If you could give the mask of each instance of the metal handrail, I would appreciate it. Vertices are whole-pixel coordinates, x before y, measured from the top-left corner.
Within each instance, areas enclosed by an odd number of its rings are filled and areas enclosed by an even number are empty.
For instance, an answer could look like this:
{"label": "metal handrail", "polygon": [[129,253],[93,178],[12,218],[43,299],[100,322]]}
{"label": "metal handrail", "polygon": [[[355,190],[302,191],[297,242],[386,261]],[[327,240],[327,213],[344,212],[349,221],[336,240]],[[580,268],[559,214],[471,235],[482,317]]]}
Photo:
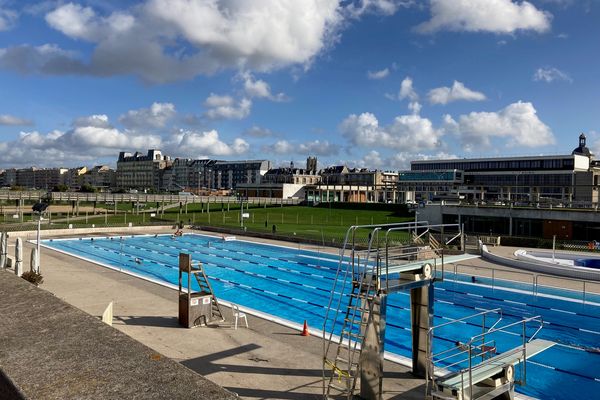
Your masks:
{"label": "metal handrail", "polygon": [[[543,327],[543,321],[542,317],[538,315],[533,317],[524,318],[518,321],[503,326],[499,328],[495,328],[488,331],[484,334],[479,334],[471,337],[470,341],[466,344],[470,344],[478,338],[486,334],[491,334],[497,332],[510,333],[514,333],[506,331],[507,328],[518,325],[524,325],[528,322],[534,321],[539,323],[541,327]],[[541,329],[539,327],[530,338],[527,342],[530,342]]]}
{"label": "metal handrail", "polygon": [[[426,367],[427,369],[426,375],[427,379],[426,384],[426,391],[429,391],[429,384],[430,380],[435,381],[435,365],[442,360],[435,360],[435,358],[452,351],[457,351],[454,347],[437,353],[433,353],[433,335],[435,330],[441,328],[454,324],[479,317],[482,317],[482,325],[483,335],[488,334],[491,329],[494,329],[503,318],[503,313],[501,308],[493,308],[495,309],[486,310],[460,318],[455,319],[429,328],[427,334],[427,355],[428,362]],[[473,347],[478,348],[478,346],[472,346],[472,344],[465,343],[468,349],[454,354],[459,355],[466,352],[469,353],[467,358],[462,359],[457,362],[445,367],[446,369],[466,361],[471,361],[471,350]],[[486,316],[491,313],[498,315],[498,319],[494,322],[490,328],[486,330]],[[481,346],[485,344],[485,339],[483,339]],[[482,356],[482,354],[478,354],[475,356]]]}

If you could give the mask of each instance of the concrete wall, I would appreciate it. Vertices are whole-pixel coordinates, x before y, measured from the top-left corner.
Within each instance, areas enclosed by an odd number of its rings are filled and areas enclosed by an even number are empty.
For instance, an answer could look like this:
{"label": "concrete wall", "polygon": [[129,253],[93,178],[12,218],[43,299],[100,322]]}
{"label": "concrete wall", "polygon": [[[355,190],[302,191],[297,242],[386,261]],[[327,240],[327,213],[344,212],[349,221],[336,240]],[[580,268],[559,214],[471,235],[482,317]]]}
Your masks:
{"label": "concrete wall", "polygon": [[0,320],[0,341],[2,350],[0,354],[0,399],[26,398],[51,400],[74,399],[106,400],[113,399],[200,399],[235,400],[237,396],[182,365],[156,352],[128,336],[43,290],[8,272],[0,271]]}
{"label": "concrete wall", "polygon": [[600,281],[600,270],[597,272],[589,271],[589,272],[571,268],[539,263],[504,257],[494,254],[484,245],[482,248],[482,257],[494,263],[500,264],[518,269],[544,274],[555,275],[563,277],[596,281]]}

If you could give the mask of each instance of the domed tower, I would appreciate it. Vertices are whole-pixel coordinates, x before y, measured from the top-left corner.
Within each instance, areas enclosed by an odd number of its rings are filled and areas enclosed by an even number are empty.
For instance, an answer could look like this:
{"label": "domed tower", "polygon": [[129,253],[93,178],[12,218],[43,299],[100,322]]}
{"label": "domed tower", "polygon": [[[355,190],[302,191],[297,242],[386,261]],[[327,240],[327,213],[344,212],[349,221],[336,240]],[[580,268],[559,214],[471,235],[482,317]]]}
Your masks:
{"label": "domed tower", "polygon": [[572,155],[577,154],[587,156],[591,156],[591,152],[590,151],[586,146],[586,137],[582,132],[579,137],[579,146],[572,151]]}

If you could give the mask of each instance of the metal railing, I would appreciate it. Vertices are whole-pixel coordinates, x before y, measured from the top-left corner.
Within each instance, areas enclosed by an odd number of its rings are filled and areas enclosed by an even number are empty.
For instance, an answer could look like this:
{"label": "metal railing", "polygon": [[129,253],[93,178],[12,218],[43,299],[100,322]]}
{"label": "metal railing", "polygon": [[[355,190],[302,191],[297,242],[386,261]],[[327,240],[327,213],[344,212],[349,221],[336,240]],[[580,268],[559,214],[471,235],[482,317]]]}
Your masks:
{"label": "metal railing", "polygon": [[[516,381],[521,385],[525,385],[527,378],[527,349],[526,344],[532,341],[543,327],[543,319],[539,316],[530,317],[498,327],[502,317],[502,309],[492,309],[448,322],[429,329],[428,336],[428,366],[426,390],[427,395],[431,390],[436,388],[436,364],[443,364],[444,373],[440,380],[450,376],[460,376],[460,386],[463,394],[466,388],[470,394],[468,398],[473,399],[473,387],[479,382],[473,382],[474,372],[493,364],[489,364],[496,353],[496,340],[489,337],[495,334],[503,333],[513,336],[517,333],[521,338],[521,345],[502,354],[503,356],[520,355],[516,358],[516,362],[522,364],[520,380]],[[482,333],[473,336],[465,343],[458,342],[456,346],[433,354],[433,330],[481,316],[483,318],[482,327]],[[485,317],[490,314],[498,314],[499,318],[487,330],[485,324]],[[527,324],[533,322],[538,324],[535,330],[531,335],[527,335]],[[522,326],[519,333],[509,330],[516,326]],[[459,366],[458,373],[448,369]],[[468,377],[468,385],[465,384],[465,376]]]}
{"label": "metal railing", "polygon": [[[545,287],[563,291],[569,291],[581,294],[581,299],[583,303],[588,302],[589,295],[596,295],[600,296],[600,283],[578,278],[574,278],[558,276],[548,274],[532,273],[521,271],[514,271],[482,266],[472,266],[455,263],[447,266],[452,265],[452,271],[447,274],[446,281],[464,282],[459,278],[459,275],[476,277],[475,283],[490,286],[493,290],[498,288],[526,290],[525,286],[530,286],[529,292],[534,296],[537,296],[545,294],[539,289]],[[580,289],[566,287],[570,285],[564,285],[565,282],[575,283]],[[553,280],[557,284],[545,284],[540,281],[544,279]],[[517,284],[522,286],[512,287],[498,282]],[[488,271],[487,275],[477,273],[480,271]],[[452,278],[448,277],[452,273]],[[511,280],[511,276],[516,277]],[[463,271],[459,271],[462,267]],[[468,279],[464,281],[468,283]]]}

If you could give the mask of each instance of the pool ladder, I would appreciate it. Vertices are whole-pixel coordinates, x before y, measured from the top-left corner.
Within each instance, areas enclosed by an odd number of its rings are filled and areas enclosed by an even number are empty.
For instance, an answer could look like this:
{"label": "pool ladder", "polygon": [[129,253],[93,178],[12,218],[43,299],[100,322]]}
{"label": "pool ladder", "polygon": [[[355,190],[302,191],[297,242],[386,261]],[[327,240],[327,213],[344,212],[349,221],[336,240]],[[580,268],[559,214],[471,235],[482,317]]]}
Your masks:
{"label": "pool ladder", "polygon": [[198,262],[197,267],[191,267],[191,273],[195,278],[201,292],[211,295],[211,311],[212,317],[220,321],[224,321],[225,319],[221,310],[220,306],[207,277],[201,262]]}
{"label": "pool ladder", "polygon": [[369,249],[361,264],[360,254],[354,254],[346,272],[352,273],[352,287],[348,297],[348,302],[345,308],[343,322],[333,359],[327,357],[328,350],[324,359],[324,365],[332,371],[327,380],[327,385],[325,391],[325,398],[332,398],[331,396],[341,396],[352,399],[359,373],[359,362],[361,347],[364,342],[366,332],[365,329],[369,322],[368,318],[373,316],[372,308],[377,294],[377,280],[372,267],[369,267],[369,256],[376,251]]}

